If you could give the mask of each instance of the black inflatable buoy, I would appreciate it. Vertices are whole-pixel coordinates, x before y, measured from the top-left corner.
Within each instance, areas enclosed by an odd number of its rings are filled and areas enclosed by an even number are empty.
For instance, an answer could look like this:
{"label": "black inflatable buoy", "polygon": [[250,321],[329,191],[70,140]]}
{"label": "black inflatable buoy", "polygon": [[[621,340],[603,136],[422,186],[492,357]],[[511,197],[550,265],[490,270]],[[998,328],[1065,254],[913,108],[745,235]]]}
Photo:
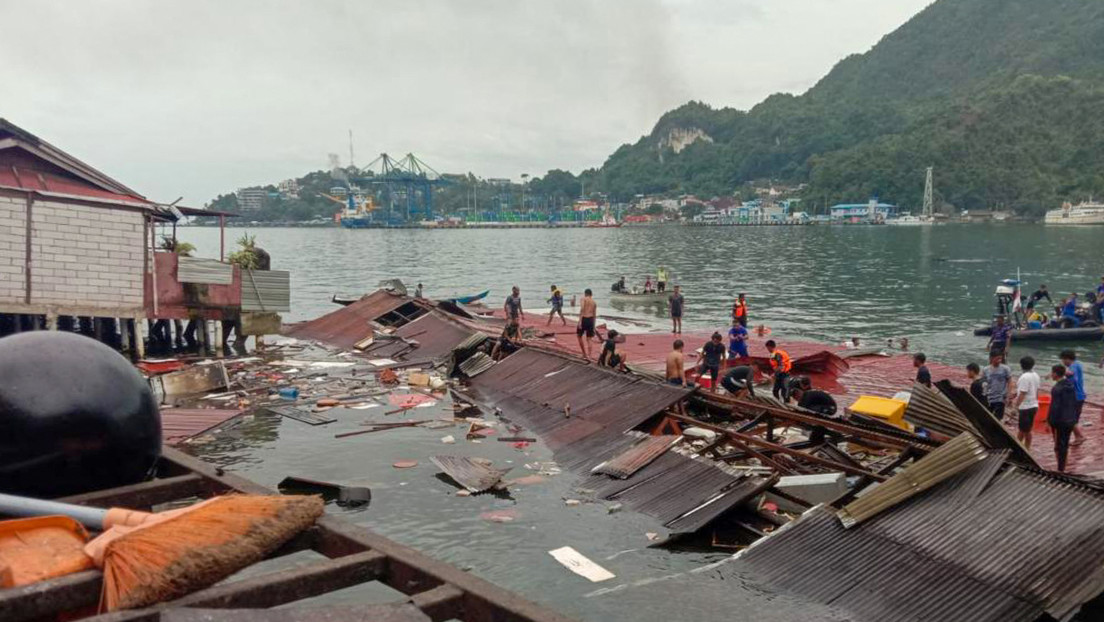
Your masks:
{"label": "black inflatable buoy", "polygon": [[40,331],[0,338],[0,492],[43,497],[62,496],[139,482],[146,478],[161,453],[161,425],[158,405],[147,382],[123,356],[93,339],[71,333]]}

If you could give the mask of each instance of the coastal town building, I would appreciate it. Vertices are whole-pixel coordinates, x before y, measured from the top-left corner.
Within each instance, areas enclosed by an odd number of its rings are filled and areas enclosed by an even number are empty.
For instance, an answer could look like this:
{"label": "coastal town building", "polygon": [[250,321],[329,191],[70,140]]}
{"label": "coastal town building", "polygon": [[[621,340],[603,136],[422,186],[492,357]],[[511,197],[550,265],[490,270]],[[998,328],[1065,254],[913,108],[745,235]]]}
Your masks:
{"label": "coastal town building", "polygon": [[243,188],[238,190],[236,194],[238,203],[238,209],[242,212],[254,212],[258,211],[263,207],[263,203],[268,194],[268,192],[260,188]]}
{"label": "coastal town building", "polygon": [[300,188],[297,180],[293,178],[280,181],[277,188],[281,198],[288,199],[298,199]]}
{"label": "coastal town building", "polygon": [[869,202],[862,204],[837,204],[830,208],[832,222],[842,222],[856,223],[867,222],[882,222],[897,211],[897,206],[881,202],[873,197]]}

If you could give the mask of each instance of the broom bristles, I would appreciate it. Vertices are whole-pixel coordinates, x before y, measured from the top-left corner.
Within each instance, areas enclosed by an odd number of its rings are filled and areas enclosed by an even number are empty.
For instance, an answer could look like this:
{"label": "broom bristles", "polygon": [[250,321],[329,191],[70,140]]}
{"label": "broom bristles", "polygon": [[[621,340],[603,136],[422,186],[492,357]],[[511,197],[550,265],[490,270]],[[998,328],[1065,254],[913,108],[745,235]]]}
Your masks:
{"label": "broom bristles", "polygon": [[260,560],[313,523],[323,512],[323,501],[317,496],[262,496],[228,495],[162,521],[139,527],[109,543],[104,552],[103,603],[107,611],[139,607],[177,598],[216,583],[245,567]]}

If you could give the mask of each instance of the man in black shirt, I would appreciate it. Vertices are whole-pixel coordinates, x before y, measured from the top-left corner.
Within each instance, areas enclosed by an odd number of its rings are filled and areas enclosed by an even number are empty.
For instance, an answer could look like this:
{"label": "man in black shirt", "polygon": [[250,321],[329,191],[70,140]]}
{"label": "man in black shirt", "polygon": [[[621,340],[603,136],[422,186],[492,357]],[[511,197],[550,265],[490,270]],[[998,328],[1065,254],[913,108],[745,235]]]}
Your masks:
{"label": "man in black shirt", "polygon": [[917,369],[916,382],[924,385],[930,388],[932,387],[932,380],[930,372],[926,365],[926,355],[922,353],[917,353],[913,358],[913,364]]}
{"label": "man in black shirt", "polygon": [[714,332],[710,341],[705,344],[702,349],[703,358],[699,371],[699,376],[703,376],[708,372],[712,380],[711,391],[716,393],[720,367],[725,355],[726,349],[722,341],[722,335],[718,332]]}
{"label": "man in black shirt", "polygon": [[975,363],[971,363],[966,366],[967,375],[971,382],[969,390],[970,394],[980,403],[984,405],[988,405],[988,399],[985,387],[984,380],[981,376],[980,366]]}
{"label": "man in black shirt", "polygon": [[754,398],[754,387],[753,389],[755,371],[751,366],[741,365],[733,368],[727,372],[721,382],[722,386],[736,397],[743,397],[744,393]]}
{"label": "man in black shirt", "polygon": [[819,390],[812,389],[811,380],[806,376],[801,376],[793,386],[791,396],[798,398],[798,407],[829,417],[836,414],[838,407],[834,399],[826,392]]}
{"label": "man in black shirt", "polygon": [[1031,294],[1028,300],[1027,307],[1028,309],[1032,309],[1037,305],[1035,304],[1044,298],[1053,305],[1053,301],[1050,296],[1046,284],[1041,284],[1037,290]]}
{"label": "man in black shirt", "polygon": [[616,344],[624,341],[617,330],[612,329],[607,332],[607,338],[604,344],[603,349],[598,358],[598,365],[611,367],[623,372],[627,370],[625,365],[626,361],[626,357],[622,354],[616,353]]}

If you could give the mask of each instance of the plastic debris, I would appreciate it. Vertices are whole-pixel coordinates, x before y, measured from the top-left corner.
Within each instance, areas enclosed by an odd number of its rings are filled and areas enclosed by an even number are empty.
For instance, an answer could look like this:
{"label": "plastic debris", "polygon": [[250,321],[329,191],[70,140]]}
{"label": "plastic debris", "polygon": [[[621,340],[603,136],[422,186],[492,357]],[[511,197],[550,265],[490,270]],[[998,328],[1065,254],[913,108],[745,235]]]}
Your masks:
{"label": "plastic debris", "polygon": [[401,469],[406,468],[411,468],[418,465],[418,460],[402,460],[394,463],[392,467]]}
{"label": "plastic debris", "polygon": [[447,444],[453,444],[456,442],[454,437],[452,435],[448,435],[448,436],[443,437],[440,439],[442,443]]}
{"label": "plastic debris", "polygon": [[615,577],[615,575],[587,558],[571,547],[563,547],[548,552],[557,561],[573,572],[593,582],[601,582]]}

